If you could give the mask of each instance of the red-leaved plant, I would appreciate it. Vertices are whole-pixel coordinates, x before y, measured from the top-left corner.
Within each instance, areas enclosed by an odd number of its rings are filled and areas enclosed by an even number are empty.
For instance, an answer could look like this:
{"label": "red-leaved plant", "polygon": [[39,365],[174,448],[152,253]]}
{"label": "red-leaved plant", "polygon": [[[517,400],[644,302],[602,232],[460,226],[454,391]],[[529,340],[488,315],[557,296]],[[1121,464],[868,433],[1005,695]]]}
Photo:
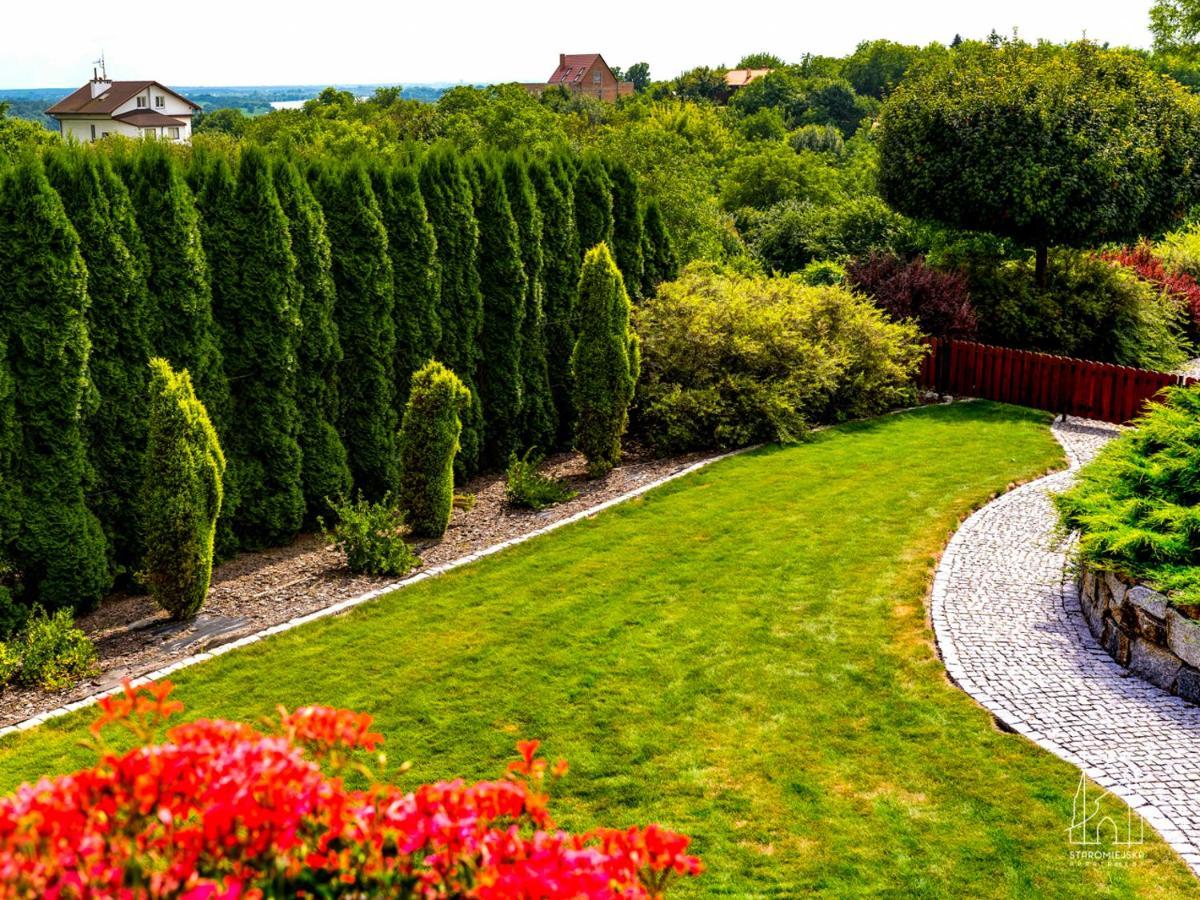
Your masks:
{"label": "red-leaved plant", "polygon": [[963,273],[932,268],[921,257],[908,261],[889,254],[876,253],[853,261],[846,266],[846,283],[871,297],[874,303],[896,320],[915,319],[922,332],[932,337],[973,341],[977,331],[977,318],[970,298],[967,278]]}
{"label": "red-leaved plant", "polygon": [[1200,285],[1192,275],[1181,272],[1173,272],[1167,269],[1162,258],[1154,253],[1153,245],[1148,241],[1144,241],[1133,247],[1127,247],[1102,253],[1101,257],[1109,261],[1130,269],[1142,279],[1151,283],[1161,291],[1177,300],[1187,310],[1190,330],[1193,334],[1200,333]]}
{"label": "red-leaved plant", "polygon": [[[277,896],[324,897],[660,897],[674,876],[699,874],[702,864],[687,852],[689,839],[655,825],[572,834],[555,828],[547,808],[546,778],[566,774],[564,760],[551,767],[537,755],[538,741],[519,742],[519,755],[501,779],[470,784],[458,780],[425,785],[409,792],[376,781],[366,761],[382,742],[369,715],[319,706],[285,711],[264,731],[233,721],[201,720],[169,728],[164,743],[150,743],[162,723],[182,709],[168,681],[134,688],[101,701],[101,714],[91,731],[101,760],[95,767],[25,786],[0,801],[0,897],[176,897],[192,900]],[[133,734],[140,746],[116,753],[103,738],[102,729],[111,723]],[[364,774],[372,784],[366,789],[348,789],[340,776],[352,770]]]}

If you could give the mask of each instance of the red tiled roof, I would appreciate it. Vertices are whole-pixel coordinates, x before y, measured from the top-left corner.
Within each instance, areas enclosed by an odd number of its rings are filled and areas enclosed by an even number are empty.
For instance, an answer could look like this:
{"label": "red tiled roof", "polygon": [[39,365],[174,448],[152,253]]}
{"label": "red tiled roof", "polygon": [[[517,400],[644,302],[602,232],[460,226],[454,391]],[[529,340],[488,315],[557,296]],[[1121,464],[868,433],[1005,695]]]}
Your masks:
{"label": "red tiled roof", "polygon": [[201,108],[188,99],[155,81],[113,81],[104,93],[93,99],[91,95],[91,82],[84,85],[46,110],[47,115],[56,116],[61,114],[72,115],[110,115],[117,108],[148,87],[154,85],[178,98],[196,109]]}
{"label": "red tiled roof", "polygon": [[179,118],[165,115],[149,109],[137,109],[112,117],[116,120],[138,127],[159,127],[178,126],[186,124],[184,120]]}
{"label": "red tiled roof", "polygon": [[560,56],[560,64],[548,80],[547,84],[564,84],[579,83],[585,74],[598,59],[607,68],[600,54],[594,53],[592,54],[566,54]]}
{"label": "red tiled roof", "polygon": [[757,69],[741,69],[731,70],[725,73],[724,78],[726,85],[730,87],[740,87],[744,86],[752,81],[769,74],[772,70],[768,68],[759,68]]}

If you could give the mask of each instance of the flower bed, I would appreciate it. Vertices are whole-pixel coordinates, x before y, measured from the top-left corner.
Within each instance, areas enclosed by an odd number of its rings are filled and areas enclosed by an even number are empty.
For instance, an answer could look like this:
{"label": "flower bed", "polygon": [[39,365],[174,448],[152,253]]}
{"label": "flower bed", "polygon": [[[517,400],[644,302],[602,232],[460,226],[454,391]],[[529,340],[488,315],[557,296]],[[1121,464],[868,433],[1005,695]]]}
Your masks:
{"label": "flower bed", "polygon": [[[105,699],[91,732],[101,759],[93,768],[26,786],[0,801],[0,896],[100,896],[220,898],[277,896],[508,897],[660,897],[674,876],[700,874],[700,860],[686,853],[690,839],[655,825],[572,834],[556,828],[548,810],[547,762],[537,756],[538,741],[518,742],[520,754],[501,779],[468,785],[459,779],[405,791],[373,778],[368,757],[382,742],[368,715],[322,707],[284,710],[266,732],[235,722],[205,719],[170,728],[164,743],[150,743],[162,722],[183,709],[170,699],[171,683],[161,682]],[[139,740],[137,748],[118,754],[101,738],[104,726],[122,726]],[[369,776],[371,787],[348,789],[340,776],[353,772]],[[556,779],[567,772],[561,760],[548,771]]]}

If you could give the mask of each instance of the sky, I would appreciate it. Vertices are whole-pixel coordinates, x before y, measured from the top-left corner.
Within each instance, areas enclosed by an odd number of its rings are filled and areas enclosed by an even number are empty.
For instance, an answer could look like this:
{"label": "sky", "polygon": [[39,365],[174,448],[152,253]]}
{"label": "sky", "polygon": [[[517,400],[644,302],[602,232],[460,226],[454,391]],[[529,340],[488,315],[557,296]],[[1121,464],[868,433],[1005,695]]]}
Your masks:
{"label": "sky", "polygon": [[189,4],[146,0],[40,0],[0,0],[0,88],[75,87],[89,79],[93,62],[103,49],[110,78],[149,79],[180,86],[541,81],[553,72],[559,53],[599,52],[615,67],[646,60],[654,78],[667,78],[698,65],[735,65],[742,55],[764,49],[791,61],[807,53],[844,55],[861,40],[883,37],[908,43],[949,42],[954,36],[985,37],[991,30],[1059,41],[1085,36],[1100,42],[1146,47],[1149,0],[819,0],[761,0],[739,3],[704,0],[612,0],[574,5],[560,0],[498,3],[493,0],[411,0],[266,3],[253,0],[209,0]]}

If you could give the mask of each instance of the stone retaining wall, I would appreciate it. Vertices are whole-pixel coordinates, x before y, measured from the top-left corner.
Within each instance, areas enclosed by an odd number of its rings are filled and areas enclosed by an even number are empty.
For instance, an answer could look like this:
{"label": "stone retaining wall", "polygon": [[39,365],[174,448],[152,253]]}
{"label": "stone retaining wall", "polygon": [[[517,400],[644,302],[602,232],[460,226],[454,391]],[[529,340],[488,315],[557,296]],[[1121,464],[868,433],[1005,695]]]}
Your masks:
{"label": "stone retaining wall", "polygon": [[1200,704],[1200,622],[1185,617],[1169,605],[1165,596],[1144,586],[1129,583],[1111,573],[1094,572],[1084,568],[1080,578],[1079,591],[1082,609],[1090,629],[1105,650],[1120,664],[1159,687],[1188,701]]}

